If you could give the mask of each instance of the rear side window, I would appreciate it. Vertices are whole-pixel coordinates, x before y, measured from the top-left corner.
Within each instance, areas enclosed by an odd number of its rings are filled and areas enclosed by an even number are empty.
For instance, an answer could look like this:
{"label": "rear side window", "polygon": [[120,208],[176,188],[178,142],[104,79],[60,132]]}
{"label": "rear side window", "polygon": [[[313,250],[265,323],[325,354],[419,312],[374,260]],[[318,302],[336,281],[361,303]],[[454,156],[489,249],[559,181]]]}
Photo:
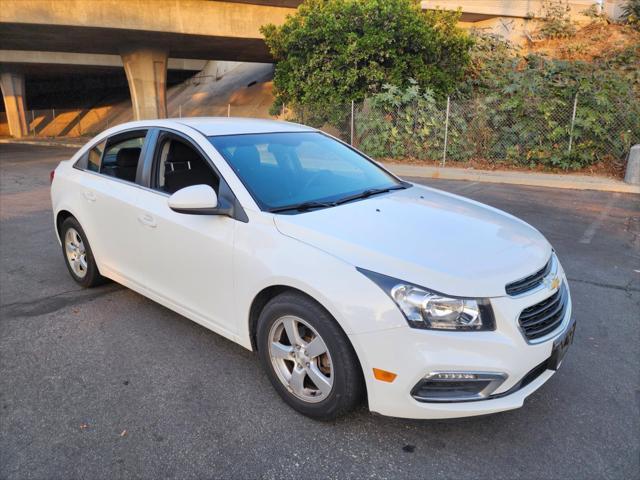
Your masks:
{"label": "rear side window", "polygon": [[87,170],[97,172],[99,172],[103,153],[106,145],[106,140],[93,147],[89,152],[87,159]]}
{"label": "rear side window", "polygon": [[137,132],[131,132],[113,137],[108,140],[100,166],[100,173],[127,181],[131,182],[135,182],[136,178],[137,169],[146,135],[146,131],[139,131]]}

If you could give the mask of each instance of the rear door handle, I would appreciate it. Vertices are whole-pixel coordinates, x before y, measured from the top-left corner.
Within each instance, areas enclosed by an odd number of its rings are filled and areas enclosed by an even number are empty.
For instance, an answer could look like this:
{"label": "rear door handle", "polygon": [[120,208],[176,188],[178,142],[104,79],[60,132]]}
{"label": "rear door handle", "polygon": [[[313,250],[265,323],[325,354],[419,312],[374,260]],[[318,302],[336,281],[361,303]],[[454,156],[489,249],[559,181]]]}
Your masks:
{"label": "rear door handle", "polygon": [[90,191],[84,191],[83,194],[84,198],[88,201],[90,202],[94,202],[96,201],[96,197],[94,193]]}
{"label": "rear door handle", "polygon": [[157,224],[154,218],[151,214],[145,213],[138,216],[138,221],[143,225],[152,228],[156,228]]}

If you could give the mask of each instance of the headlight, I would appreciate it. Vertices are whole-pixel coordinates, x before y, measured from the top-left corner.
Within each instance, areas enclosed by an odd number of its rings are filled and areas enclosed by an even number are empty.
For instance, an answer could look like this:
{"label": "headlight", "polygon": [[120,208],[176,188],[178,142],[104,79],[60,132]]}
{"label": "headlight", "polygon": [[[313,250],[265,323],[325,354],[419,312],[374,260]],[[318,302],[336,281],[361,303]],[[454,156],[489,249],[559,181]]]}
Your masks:
{"label": "headlight", "polygon": [[477,299],[449,297],[433,291],[365,269],[358,268],[358,270],[374,282],[387,293],[401,310],[410,326],[414,328],[467,331],[488,330],[493,330],[495,326],[493,314],[489,301],[485,299]]}

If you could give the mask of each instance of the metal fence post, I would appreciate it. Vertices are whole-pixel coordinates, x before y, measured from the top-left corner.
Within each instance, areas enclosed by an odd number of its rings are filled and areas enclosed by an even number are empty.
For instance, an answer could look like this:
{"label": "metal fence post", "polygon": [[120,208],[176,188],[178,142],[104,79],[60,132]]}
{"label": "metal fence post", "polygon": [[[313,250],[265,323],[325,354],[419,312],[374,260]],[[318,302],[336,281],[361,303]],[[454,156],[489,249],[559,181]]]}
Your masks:
{"label": "metal fence post", "polygon": [[180,103],[179,108],[179,118],[182,118],[182,106]]}
{"label": "metal fence post", "polygon": [[285,103],[283,102],[281,111],[281,115],[284,120],[285,114]]}
{"label": "metal fence post", "polygon": [[444,167],[446,162],[447,145],[448,137],[449,118],[450,110],[450,98],[448,95],[447,98],[446,114],[445,123],[445,128],[444,143],[443,152],[442,167]]}
{"label": "metal fence post", "polygon": [[354,104],[354,100],[352,100],[351,103],[351,108],[350,129],[350,145],[353,146],[354,144],[354,110],[355,112]]}
{"label": "metal fence post", "polygon": [[571,122],[570,129],[570,135],[569,139],[568,152],[570,153],[572,149],[572,144],[574,127],[575,123],[576,114],[577,108],[578,95],[577,91],[574,100],[573,109]]}

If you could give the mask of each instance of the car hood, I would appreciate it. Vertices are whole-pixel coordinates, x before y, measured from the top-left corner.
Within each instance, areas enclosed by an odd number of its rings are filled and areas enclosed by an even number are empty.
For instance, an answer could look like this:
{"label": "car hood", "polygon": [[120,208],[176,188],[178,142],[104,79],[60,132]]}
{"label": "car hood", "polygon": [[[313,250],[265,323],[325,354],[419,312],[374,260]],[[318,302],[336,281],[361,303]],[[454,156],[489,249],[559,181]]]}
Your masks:
{"label": "car hood", "polygon": [[544,266],[551,254],[551,246],[536,229],[509,214],[474,201],[426,187],[415,185],[410,188],[391,192],[334,207],[293,215],[275,215],[275,226],[281,233],[322,250],[355,266],[387,275],[449,295],[475,297],[489,297],[504,296],[506,284],[531,274]]}

